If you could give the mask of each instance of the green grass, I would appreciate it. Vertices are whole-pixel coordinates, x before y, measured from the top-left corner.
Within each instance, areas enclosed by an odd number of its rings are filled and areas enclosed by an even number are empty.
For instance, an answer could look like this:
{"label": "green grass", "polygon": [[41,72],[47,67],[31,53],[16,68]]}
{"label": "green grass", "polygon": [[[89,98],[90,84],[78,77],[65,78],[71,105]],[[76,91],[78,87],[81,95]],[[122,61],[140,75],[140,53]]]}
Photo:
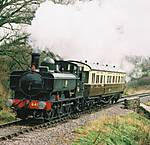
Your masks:
{"label": "green grass", "polygon": [[9,109],[10,108],[7,108],[5,104],[6,104],[6,101],[8,97],[10,94],[10,93],[6,87],[5,88],[2,82],[2,80],[0,80],[0,121],[1,125],[3,123],[9,122],[15,120],[15,115],[12,113],[11,112]]}
{"label": "green grass", "polygon": [[134,94],[143,93],[150,92],[150,85],[146,86],[144,86],[132,87],[127,85],[125,90],[124,93],[125,95],[129,95]]}
{"label": "green grass", "polygon": [[1,110],[0,113],[0,121],[1,125],[3,123],[9,122],[15,120],[15,115],[7,110]]}
{"label": "green grass", "polygon": [[150,101],[146,103],[145,104],[145,105],[150,106]]}
{"label": "green grass", "polygon": [[75,132],[77,136],[77,138],[73,145],[97,145],[149,145],[150,143],[150,121],[147,119],[135,113],[133,113],[123,117],[106,118],[98,120],[92,122],[86,126],[78,129]]}

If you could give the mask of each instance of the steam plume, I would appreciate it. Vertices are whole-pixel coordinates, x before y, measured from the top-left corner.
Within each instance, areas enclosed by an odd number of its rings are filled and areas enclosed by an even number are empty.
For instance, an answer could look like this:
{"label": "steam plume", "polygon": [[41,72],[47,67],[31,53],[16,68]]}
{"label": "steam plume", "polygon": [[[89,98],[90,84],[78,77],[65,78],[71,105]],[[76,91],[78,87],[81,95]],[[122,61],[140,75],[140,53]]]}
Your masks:
{"label": "steam plume", "polygon": [[38,48],[43,49],[47,48],[52,51],[60,55],[65,58],[70,59],[87,60],[92,61],[112,63],[119,64],[121,63],[121,58],[126,55],[150,55],[150,40],[149,42],[150,34],[150,0],[96,0],[95,1],[85,2],[77,2],[73,5],[65,5],[55,4],[51,2],[47,1],[40,6],[36,13],[36,17],[35,17],[29,30],[31,34],[31,39],[34,39],[36,44]]}

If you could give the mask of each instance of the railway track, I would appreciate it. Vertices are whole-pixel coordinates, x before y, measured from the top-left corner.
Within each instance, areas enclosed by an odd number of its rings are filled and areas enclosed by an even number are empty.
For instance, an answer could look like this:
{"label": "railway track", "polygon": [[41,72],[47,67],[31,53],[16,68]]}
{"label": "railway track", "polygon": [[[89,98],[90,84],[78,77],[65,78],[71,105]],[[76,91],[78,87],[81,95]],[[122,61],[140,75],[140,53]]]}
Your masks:
{"label": "railway track", "polygon": [[150,92],[146,93],[143,93],[130,95],[126,95],[121,98],[127,98],[127,99],[131,97],[142,97],[140,98],[145,97],[150,95]]}
{"label": "railway track", "polygon": [[90,113],[111,107],[117,104],[123,103],[125,99],[130,99],[136,97],[142,98],[148,96],[150,96],[150,93],[143,93],[141,94],[137,94],[128,96],[124,96],[115,104],[106,105],[102,106],[97,106],[99,107],[89,109],[79,113],[73,114],[69,116],[61,117],[63,118],[58,118],[54,120],[47,122],[36,124],[38,123],[34,124],[33,121],[31,124],[31,120],[25,120],[27,121],[19,120],[18,120],[11,122],[3,124],[0,125],[0,141],[7,140],[7,139],[11,139],[20,135],[21,134],[27,133],[41,128],[48,128],[56,126],[58,124],[60,124],[66,122],[70,119],[74,119],[79,117],[81,114],[85,114]]}
{"label": "railway track", "polygon": [[17,120],[6,123],[2,124],[0,124],[0,129],[5,127],[10,126],[17,124],[19,124],[22,120],[19,119]]}
{"label": "railway track", "polygon": [[127,95],[123,96],[119,99],[117,103],[120,103],[123,102],[126,98],[127,100],[135,97],[143,98],[144,97],[150,96],[150,92],[146,93],[144,93],[131,95]]}

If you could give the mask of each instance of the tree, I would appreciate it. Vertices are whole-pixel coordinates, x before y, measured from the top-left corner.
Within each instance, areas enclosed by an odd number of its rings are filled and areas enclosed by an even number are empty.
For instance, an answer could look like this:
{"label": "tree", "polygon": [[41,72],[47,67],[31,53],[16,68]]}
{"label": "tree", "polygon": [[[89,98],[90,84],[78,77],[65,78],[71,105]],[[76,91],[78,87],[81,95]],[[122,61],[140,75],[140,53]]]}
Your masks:
{"label": "tree", "polygon": [[44,0],[0,0],[0,33],[1,31],[0,38],[0,44],[1,44],[5,41],[10,41],[8,40],[16,37],[16,34],[18,37],[20,33],[22,35],[24,34],[23,29],[25,27],[28,25],[30,25],[33,18],[36,10],[40,4]]}
{"label": "tree", "polygon": [[[21,54],[24,59],[25,58],[23,54],[24,54],[24,50],[29,47],[27,43],[26,42],[28,35],[24,30],[28,24],[29,25],[30,25],[33,18],[36,10],[40,4],[40,3],[44,1],[45,0],[0,0],[0,44],[0,56],[7,56],[14,60],[22,68],[21,64],[23,61],[19,64],[20,59],[18,59],[16,54],[20,53],[20,56]],[[24,62],[28,62],[25,60]]]}
{"label": "tree", "polygon": [[7,42],[11,39],[14,39],[16,36],[23,35],[23,28],[28,25],[30,25],[33,18],[36,10],[40,4],[43,0],[0,0],[0,33],[1,31],[0,38],[0,44],[5,43],[6,40]]}
{"label": "tree", "polygon": [[150,57],[138,56],[126,56],[126,60],[133,65],[133,68],[129,75],[129,76],[131,79],[132,80],[138,79],[144,77],[149,77],[150,75]]}
{"label": "tree", "polygon": [[[35,11],[40,4],[43,0],[1,0],[0,3],[0,27],[8,28],[3,26],[6,24],[8,24],[12,27],[10,28],[13,29],[13,25],[11,24],[31,24],[31,20],[33,19]],[[10,29],[9,27],[8,29]]]}
{"label": "tree", "polygon": [[[31,24],[31,22],[34,17],[35,12],[38,7],[43,0],[0,0],[0,69],[0,85],[6,86],[3,88],[7,88],[8,81],[7,81],[9,73],[15,69],[24,69],[28,67],[29,65],[30,56],[31,50],[30,46],[26,43],[28,36],[28,35],[24,30],[27,26]],[[1,92],[1,87],[0,90]]]}

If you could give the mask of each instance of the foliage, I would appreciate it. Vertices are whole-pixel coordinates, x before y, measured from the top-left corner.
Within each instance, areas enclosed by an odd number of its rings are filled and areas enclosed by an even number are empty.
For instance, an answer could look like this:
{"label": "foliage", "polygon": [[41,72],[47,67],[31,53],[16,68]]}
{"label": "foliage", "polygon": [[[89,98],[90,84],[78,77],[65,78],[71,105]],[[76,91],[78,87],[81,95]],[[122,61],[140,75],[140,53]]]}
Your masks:
{"label": "foliage", "polygon": [[[0,3],[0,33],[1,31],[0,38],[0,52],[1,60],[3,59],[7,60],[5,64],[8,68],[12,69],[12,67],[16,67],[15,62],[18,66],[19,64],[19,68],[23,69],[23,66],[20,64],[23,64],[23,62],[27,62],[28,58],[26,55],[28,54],[28,50],[26,50],[30,47],[27,43],[27,39],[28,35],[25,31],[26,26],[30,24],[34,16],[36,10],[40,4],[43,0],[1,0]],[[27,63],[24,64],[27,65]]]}
{"label": "foliage", "polygon": [[150,130],[149,126],[150,122],[149,120],[135,113],[132,113],[126,116],[122,117],[107,118],[95,121],[83,128],[79,130],[76,130],[76,133],[79,134],[78,139],[72,144],[75,145],[91,145],[95,144],[96,145],[101,144],[106,145],[104,144],[111,145],[137,145],[150,144],[150,136],[149,132]]}
{"label": "foliage", "polygon": [[141,106],[140,106],[137,111],[138,111],[138,115],[139,114],[150,120],[150,112],[145,109]]}
{"label": "foliage", "polygon": [[36,9],[34,8],[41,3],[40,2],[39,0],[1,0],[0,3],[0,14],[1,16],[0,27],[4,26],[4,24],[9,23],[11,25],[12,23],[21,24],[19,23],[27,24],[31,24],[29,23],[32,19],[33,17],[33,13],[34,13]]}
{"label": "foliage", "polygon": [[[31,22],[34,16],[36,10],[40,4],[43,0],[1,0],[0,3],[0,33],[1,31],[0,40],[0,46],[1,44],[0,50],[3,49],[3,50],[8,47],[15,46],[15,44],[20,45],[16,42],[20,42],[17,40],[24,40],[26,37],[25,29],[27,25],[31,24]],[[2,50],[1,53],[3,52]],[[6,43],[6,47],[5,45]]]}
{"label": "foliage", "polygon": [[8,111],[3,110],[1,111],[0,112],[0,123],[10,122],[11,121],[15,120],[15,115],[11,113]]}
{"label": "foliage", "polygon": [[129,77],[131,78],[131,82],[133,80],[139,79],[137,78],[150,77],[150,57],[136,56],[126,56],[126,60],[133,65],[134,68],[133,69],[129,74]]}
{"label": "foliage", "polygon": [[8,85],[5,86],[1,84],[3,83],[1,80],[0,85],[0,109],[1,111],[4,107],[5,109],[5,102],[7,97],[9,93],[9,92],[6,86]]}
{"label": "foliage", "polygon": [[135,88],[143,86],[150,86],[150,77],[145,77],[141,78],[138,79],[134,80],[133,80],[129,82],[128,81],[128,85],[127,83],[128,87],[132,87]]}
{"label": "foliage", "polygon": [[[1,74],[0,81],[0,94],[1,100],[5,100],[8,96],[9,92],[9,78],[10,72],[12,72],[14,70],[20,70],[25,69],[29,67],[30,55],[31,49],[27,48],[29,47],[24,47],[20,48],[19,45],[18,43],[18,48],[16,44],[16,46],[8,47],[5,49],[2,48],[0,52],[0,70],[0,76]],[[2,108],[4,107],[3,102],[4,101],[0,101],[0,109],[2,106]]]}
{"label": "foliage", "polygon": [[147,106],[150,106],[150,99],[149,102],[146,103]]}

